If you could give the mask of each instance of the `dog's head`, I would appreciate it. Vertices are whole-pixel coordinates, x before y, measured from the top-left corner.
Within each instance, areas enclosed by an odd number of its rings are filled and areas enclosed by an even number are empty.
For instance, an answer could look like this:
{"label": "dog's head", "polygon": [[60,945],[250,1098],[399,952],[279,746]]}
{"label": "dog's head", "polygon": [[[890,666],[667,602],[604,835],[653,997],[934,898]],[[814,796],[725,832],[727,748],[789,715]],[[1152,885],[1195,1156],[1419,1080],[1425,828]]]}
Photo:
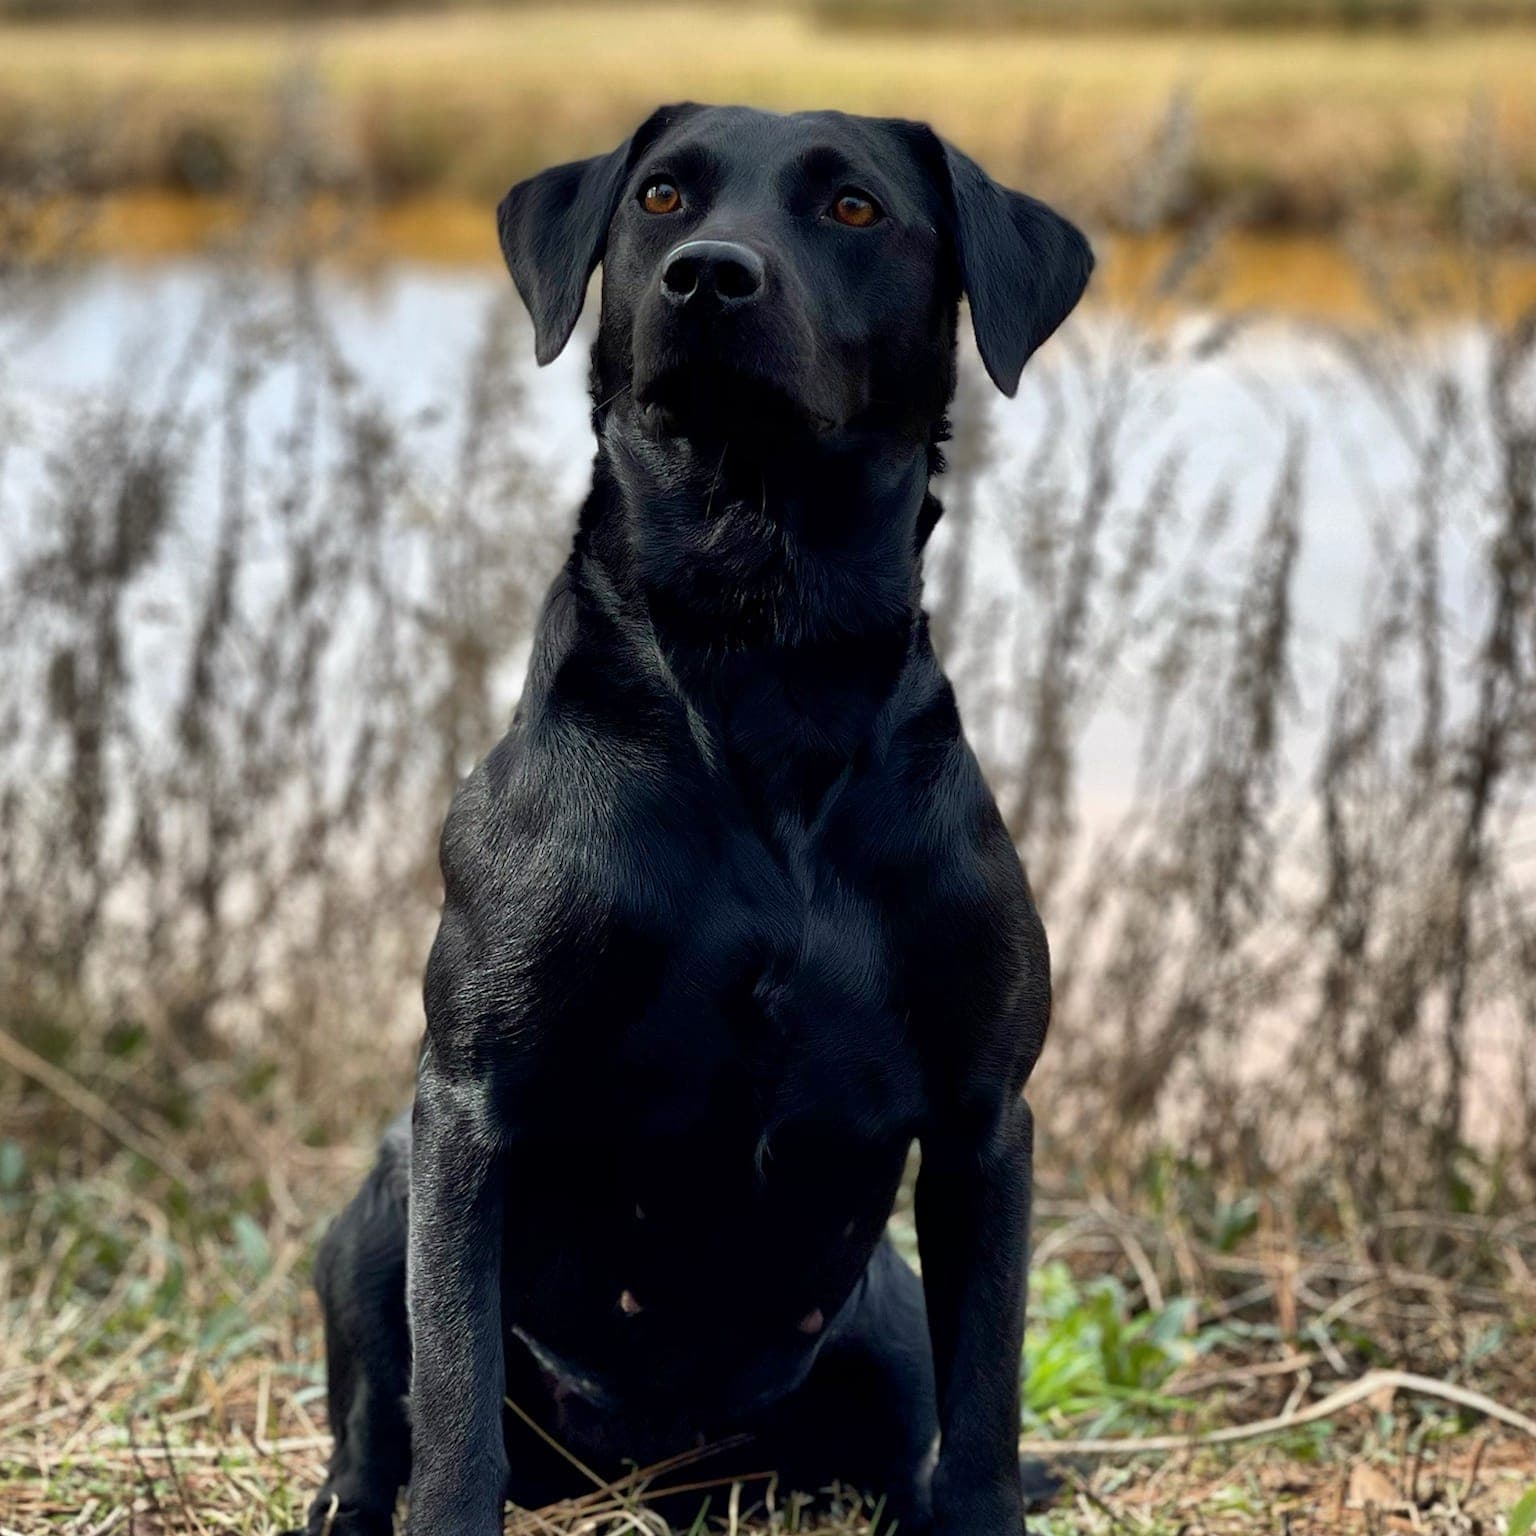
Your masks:
{"label": "dog's head", "polygon": [[921,436],[932,430],[953,391],[957,300],[966,294],[981,359],[997,387],[1012,396],[1025,361],[1076,305],[1092,268],[1091,251],[1079,231],[1040,202],[1004,187],[921,123],[819,112],[788,115],[687,104],[661,108],[612,153],[551,169],[515,186],[499,208],[504,256],[534,322],[538,360],[546,364],[562,350],[574,329],[593,269],[603,266],[602,310],[593,381],[595,399],[631,413],[650,437],[736,435],[754,428],[825,436],[852,429],[891,430]]}

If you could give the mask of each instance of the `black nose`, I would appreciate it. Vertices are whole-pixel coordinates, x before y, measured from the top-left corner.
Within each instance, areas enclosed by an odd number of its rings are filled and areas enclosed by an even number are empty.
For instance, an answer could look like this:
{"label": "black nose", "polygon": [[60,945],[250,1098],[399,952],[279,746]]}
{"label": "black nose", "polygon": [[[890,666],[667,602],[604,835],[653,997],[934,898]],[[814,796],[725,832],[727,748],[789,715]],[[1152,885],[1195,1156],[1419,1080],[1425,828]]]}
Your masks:
{"label": "black nose", "polygon": [[754,301],[764,287],[765,267],[762,258],[747,246],[733,242],[713,240],[693,240],[679,245],[668,255],[662,273],[662,292],[669,301],[682,306],[700,295],[712,299],[723,307],[732,307]]}

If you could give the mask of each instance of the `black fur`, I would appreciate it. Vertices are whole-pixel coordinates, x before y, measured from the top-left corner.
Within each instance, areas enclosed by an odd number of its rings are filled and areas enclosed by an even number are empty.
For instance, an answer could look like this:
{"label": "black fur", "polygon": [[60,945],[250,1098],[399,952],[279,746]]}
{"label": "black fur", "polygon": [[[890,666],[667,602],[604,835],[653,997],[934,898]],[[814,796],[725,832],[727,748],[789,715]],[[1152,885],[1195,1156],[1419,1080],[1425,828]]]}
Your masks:
{"label": "black fur", "polygon": [[[967,293],[983,361],[1003,391],[1080,296],[1092,259],[1075,229],[909,122],[682,106],[660,110],[618,151],[522,182],[500,209],[503,246],[546,362],[567,342],[598,263],[604,294],[591,374],[598,456],[571,557],[548,597],[514,726],[457,793],[442,836],[445,906],[425,985],[427,1024],[412,1118],[390,1129],[374,1172],[323,1243],[317,1274],[326,1317],[335,1456],[310,1531],[384,1533],[403,1484],[419,1536],[491,1536],[509,1498],[525,1506],[584,1491],[583,1478],[504,1406],[508,1397],[601,1476],[729,1436],[754,1437],[680,1476],[771,1468],[807,1491],[840,1477],[882,1493],[904,1530],[1000,1536],[1019,1531],[1018,1378],[1030,1190],[1031,1118],[1023,1093],[1050,1016],[1047,945],[1019,861],[965,739],[920,606],[920,549],[939,512],[928,488],[953,382],[957,299]],[[882,1235],[912,1141],[920,1143],[921,1284]],[[848,227],[827,211],[852,186],[884,210],[870,227]],[[657,180],[679,188],[676,212],[648,213],[639,200]],[[697,240],[687,271],[668,257]]]}

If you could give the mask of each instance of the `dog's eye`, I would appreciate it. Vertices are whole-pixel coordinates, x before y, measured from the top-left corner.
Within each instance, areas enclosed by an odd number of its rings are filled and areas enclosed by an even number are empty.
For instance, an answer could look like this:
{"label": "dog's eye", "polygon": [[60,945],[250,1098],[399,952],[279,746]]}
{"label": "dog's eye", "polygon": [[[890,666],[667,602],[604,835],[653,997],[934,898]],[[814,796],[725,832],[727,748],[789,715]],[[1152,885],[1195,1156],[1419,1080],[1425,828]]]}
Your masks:
{"label": "dog's eye", "polygon": [[829,211],[832,218],[838,222],[851,227],[860,228],[868,227],[878,222],[882,216],[882,211],[872,198],[855,189],[847,188],[838,193]]}
{"label": "dog's eye", "polygon": [[671,214],[681,206],[681,194],[675,185],[662,179],[647,184],[639,201],[646,212],[655,215]]}

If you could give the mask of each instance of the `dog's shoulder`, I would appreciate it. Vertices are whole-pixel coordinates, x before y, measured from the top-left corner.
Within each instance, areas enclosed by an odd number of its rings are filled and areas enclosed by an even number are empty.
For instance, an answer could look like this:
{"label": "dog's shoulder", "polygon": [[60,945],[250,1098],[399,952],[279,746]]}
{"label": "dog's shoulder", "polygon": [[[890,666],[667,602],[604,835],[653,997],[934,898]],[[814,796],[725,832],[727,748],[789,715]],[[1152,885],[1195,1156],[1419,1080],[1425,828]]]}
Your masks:
{"label": "dog's shoulder", "polygon": [[446,819],[439,848],[445,899],[426,979],[429,1032],[449,1056],[448,1036],[533,1044],[559,1018],[561,1034],[579,1038],[584,1016],[613,1011],[615,996],[641,985],[662,954],[657,942],[708,857],[699,810],[697,754],[689,749],[684,711],[638,665],[567,568],[550,589],[538,626],[523,695],[507,733],[459,786]]}
{"label": "dog's shoulder", "polygon": [[954,689],[925,640],[917,646],[887,704],[872,750],[865,756],[843,819],[849,835],[866,846],[866,857],[918,873],[997,856],[1002,850],[1017,864],[980,765],[966,737]]}
{"label": "dog's shoulder", "polygon": [[972,1086],[986,1097],[1024,1078],[1038,1053],[1049,1018],[1049,961],[1044,932],[1018,851],[964,731],[954,690],[931,653],[909,669],[895,698],[880,758],[852,789],[838,824],[829,829],[829,846],[840,865],[879,891],[912,1027],[926,1051],[957,1063],[979,1063]]}
{"label": "dog's shoulder", "polygon": [[677,737],[684,711],[636,664],[633,649],[621,644],[578,580],[571,563],[554,581],[544,602],[529,661],[524,690],[507,733],[459,786],[445,822],[440,851],[449,901],[485,895],[501,903],[520,885],[536,878],[544,887],[580,870],[583,851],[607,840],[615,820],[634,823],[637,802],[674,793],[687,755],[667,752],[667,744]]}

